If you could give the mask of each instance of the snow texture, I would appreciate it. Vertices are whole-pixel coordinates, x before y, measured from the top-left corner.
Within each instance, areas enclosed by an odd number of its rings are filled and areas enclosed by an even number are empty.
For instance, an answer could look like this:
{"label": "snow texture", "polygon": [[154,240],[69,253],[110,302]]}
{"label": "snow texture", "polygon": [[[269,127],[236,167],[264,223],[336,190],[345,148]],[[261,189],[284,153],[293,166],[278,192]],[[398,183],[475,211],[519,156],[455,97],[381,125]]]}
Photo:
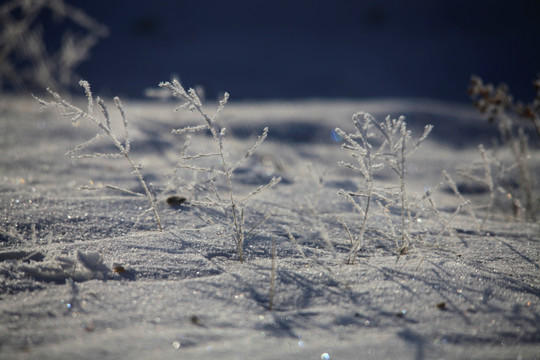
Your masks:
{"label": "snow texture", "polygon": [[[227,145],[233,162],[244,154],[268,125],[268,138],[231,178],[240,195],[279,176],[283,181],[251,201],[246,227],[270,212],[272,216],[244,241],[244,263],[239,262],[227,217],[217,209],[205,209],[166,203],[170,195],[202,200],[203,194],[189,183],[203,181],[184,168],[179,176],[186,183],[168,182],[183,145],[182,135],[171,135],[171,131],[197,122],[195,113],[171,111],[177,103],[123,101],[132,139],[130,156],[143,166],[141,171],[155,196],[164,231],[158,232],[151,214],[138,218],[146,206],[146,199],[103,187],[112,185],[141,193],[140,184],[120,158],[72,160],[64,153],[94,136],[98,129],[82,122],[76,129],[54,111],[39,112],[39,105],[31,99],[5,96],[0,101],[0,359],[286,359],[540,359],[540,231],[537,224],[516,221],[508,204],[498,201],[481,231],[466,210],[453,214],[462,202],[446,183],[441,171],[446,170],[456,182],[462,195],[478,206],[489,202],[489,191],[461,179],[455,170],[481,160],[477,145],[489,148],[498,131],[476,115],[472,107],[427,100],[252,102],[228,103],[220,120],[228,132]],[[348,133],[354,131],[351,116],[363,110],[378,118],[403,116],[416,139],[430,123],[435,129],[407,161],[407,194],[420,196],[429,188],[438,212],[417,203],[410,232],[412,239],[407,251],[397,252],[389,223],[401,226],[401,213],[393,208],[370,217],[355,264],[346,264],[351,244],[342,222],[355,234],[360,228],[360,217],[338,190],[357,191],[358,175],[337,163],[350,160],[332,130],[338,127]],[[192,134],[190,152],[203,151],[212,138],[206,133]],[[538,148],[531,148],[532,175],[538,179],[540,160]],[[395,187],[395,178],[383,171],[375,175],[377,183]],[[110,153],[111,144],[93,143],[91,152]],[[275,277],[272,273],[272,241],[277,249]],[[273,280],[272,312],[268,309]],[[507,152],[499,151],[502,159],[511,160]],[[89,192],[79,187],[104,188]],[[85,99],[73,100],[84,107]],[[482,209],[474,208],[481,219]]]}

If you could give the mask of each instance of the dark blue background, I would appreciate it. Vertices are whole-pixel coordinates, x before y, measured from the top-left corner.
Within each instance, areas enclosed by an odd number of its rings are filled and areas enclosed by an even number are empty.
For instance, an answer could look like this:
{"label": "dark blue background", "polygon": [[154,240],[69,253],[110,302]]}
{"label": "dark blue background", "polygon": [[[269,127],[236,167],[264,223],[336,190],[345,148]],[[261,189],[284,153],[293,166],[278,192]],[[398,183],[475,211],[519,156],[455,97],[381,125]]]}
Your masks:
{"label": "dark blue background", "polygon": [[540,70],[540,0],[490,1],[459,0],[447,1],[426,0],[342,1],[328,0],[222,1],[200,0],[182,1],[160,0],[146,1],[120,0],[71,2],[110,28],[110,34],[93,49],[92,58],[78,67],[78,73],[92,83],[95,91],[112,95],[140,97],[146,87],[153,87],[175,74],[188,86],[199,84],[204,87],[209,98],[214,98],[222,91],[229,91],[233,99],[263,99],[329,97],[364,98],[383,97],[425,97],[468,102],[466,90],[471,73],[478,74],[488,82],[507,82],[515,96],[527,101],[534,97],[531,82]]}

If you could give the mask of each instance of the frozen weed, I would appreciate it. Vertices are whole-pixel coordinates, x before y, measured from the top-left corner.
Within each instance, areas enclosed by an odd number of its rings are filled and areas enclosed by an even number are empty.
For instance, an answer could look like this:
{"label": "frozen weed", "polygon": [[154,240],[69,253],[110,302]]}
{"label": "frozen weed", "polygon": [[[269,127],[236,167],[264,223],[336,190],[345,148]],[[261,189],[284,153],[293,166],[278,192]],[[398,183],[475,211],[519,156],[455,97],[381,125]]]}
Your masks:
{"label": "frozen weed", "polygon": [[[347,133],[339,128],[335,129],[336,133],[345,140],[343,148],[349,151],[350,156],[356,160],[356,164],[340,161],[340,165],[350,169],[359,175],[358,191],[350,191],[340,190],[339,194],[345,198],[361,216],[360,230],[354,237],[348,227],[344,224],[345,230],[349,236],[351,244],[347,262],[352,265],[363,243],[368,224],[368,218],[378,212],[387,213],[390,207],[398,206],[400,210],[401,224],[401,233],[399,237],[394,236],[399,254],[406,250],[410,244],[411,236],[410,232],[411,210],[406,185],[406,160],[428,136],[432,129],[431,125],[426,126],[422,136],[413,142],[411,133],[406,127],[405,118],[402,116],[397,119],[386,118],[384,122],[379,122],[369,114],[363,112],[354,114],[352,120],[356,129],[355,133]],[[383,186],[375,182],[374,174],[387,167],[398,177],[399,186]],[[390,220],[392,235],[396,233]],[[378,205],[377,210],[373,210],[374,202]],[[378,140],[381,145],[374,145]]]}
{"label": "frozen weed", "polygon": [[324,201],[324,187],[325,181],[324,176],[324,172],[319,169],[315,169],[311,163],[306,164],[305,183],[311,189],[315,190],[305,197],[303,203],[297,205],[302,212],[302,223],[309,224],[307,228],[315,231],[316,235],[323,243],[323,245],[335,258],[336,254],[335,247],[331,240],[331,237],[325,225],[323,216],[319,210],[321,201]]}
{"label": "frozen weed", "polygon": [[473,210],[473,208],[470,202],[470,200],[464,198],[464,197],[459,190],[458,186],[446,170],[443,170],[442,173],[448,185],[452,190],[457,197],[458,197],[462,204],[469,204],[466,208],[467,211],[477,227],[481,230],[482,226],[483,225],[479,225],[477,217]]}
{"label": "frozen weed", "polygon": [[272,250],[271,273],[270,279],[269,298],[269,310],[272,311],[274,306],[275,289],[276,285],[277,262],[277,250],[276,241],[275,237],[272,237]]}
{"label": "frozen weed", "polygon": [[[162,224],[156,207],[156,203],[154,197],[146,183],[141,172],[142,166],[134,162],[129,154],[130,150],[130,139],[128,129],[128,123],[122,103],[118,97],[114,98],[115,106],[120,114],[122,121],[123,133],[122,138],[114,132],[111,127],[111,120],[109,112],[103,100],[98,96],[95,101],[91,92],[90,85],[87,81],[81,80],[79,84],[85,91],[88,103],[86,111],[81,109],[64,99],[57,93],[48,89],[54,100],[46,101],[34,96],[35,99],[45,108],[59,108],[63,117],[71,117],[72,125],[78,126],[80,119],[85,119],[96,125],[100,131],[96,136],[68,151],[67,155],[74,159],[95,158],[124,158],[129,164],[133,172],[143,189],[144,193],[135,192],[124,188],[108,185],[107,188],[120,191],[132,195],[144,197],[148,200],[149,206],[140,216],[152,211],[159,231],[162,231]],[[104,138],[108,138],[111,143],[116,147],[119,153],[81,153],[85,148]],[[97,102],[98,106],[102,113],[103,119],[98,118],[94,113],[95,102]]]}
{"label": "frozen weed", "polygon": [[[438,208],[436,203],[433,197],[433,192],[444,183],[441,182],[436,186],[432,188],[427,188],[424,190],[424,194],[421,199],[423,201],[427,200],[432,211],[435,215],[442,227],[435,235],[436,236],[440,235],[446,232],[453,236],[457,236],[452,225],[452,222],[458,214],[462,212],[464,209],[468,211],[471,216],[476,224],[478,224],[478,220],[476,218],[472,209],[470,200],[464,199],[462,195],[458,191],[456,194],[462,202],[458,204],[455,210],[448,216],[444,216]],[[446,176],[447,182],[454,182],[443,170],[443,172]],[[457,187],[454,188],[457,190]],[[431,232],[433,233],[433,229]]]}
{"label": "frozen weed", "polygon": [[[208,131],[211,135],[217,149],[213,152],[188,155],[186,151],[187,145],[183,148],[177,168],[187,169],[206,174],[210,176],[210,187],[204,201],[193,200],[190,205],[202,207],[212,207],[220,209],[229,217],[238,257],[241,263],[244,259],[243,250],[245,239],[263,222],[271,215],[267,213],[261,221],[252,226],[248,231],[245,227],[245,210],[249,200],[279,183],[282,179],[274,177],[267,184],[259,186],[244,196],[237,195],[234,191],[232,181],[235,170],[247,160],[264,141],[268,133],[268,128],[265,128],[255,143],[244,155],[240,160],[233,162],[225,146],[226,129],[218,126],[217,121],[230,96],[226,92],[213,116],[208,115],[203,108],[202,101],[194,89],[185,90],[178,80],[161,83],[160,87],[167,89],[183,103],[174,110],[185,109],[200,114],[201,124],[189,126],[173,130],[172,133],[178,135]],[[218,167],[208,167],[197,165],[197,160],[219,158]],[[224,177],[227,191],[225,195],[221,194],[214,183],[220,176]]]}
{"label": "frozen weed", "polygon": [[[503,203],[509,203],[515,218],[519,218],[520,214],[525,212],[518,197],[513,194],[513,190],[508,181],[511,177],[511,173],[519,165],[515,163],[507,166],[494,154],[490,156],[482,144],[478,146],[481,156],[481,161],[474,162],[472,165],[458,169],[457,171],[460,176],[467,181],[488,188],[489,197],[488,204],[477,206],[485,211],[479,230],[483,229],[487,220],[493,212],[493,207],[497,200]],[[462,196],[455,185],[451,188],[458,196]]]}
{"label": "frozen weed", "polygon": [[534,179],[531,175],[529,166],[528,137],[526,133],[526,124],[532,125],[540,141],[540,77],[533,83],[537,91],[536,96],[532,103],[526,105],[520,102],[515,102],[506,85],[502,84],[496,87],[490,84],[484,84],[481,78],[472,75],[468,91],[474,102],[475,107],[483,114],[487,115],[489,122],[497,125],[501,138],[502,143],[508,147],[512,154],[519,178],[519,196],[512,195],[512,199],[519,199],[524,203],[526,216],[529,220],[536,221],[536,208],[534,190],[535,184]]}
{"label": "frozen weed", "polygon": [[[7,87],[18,91],[34,87],[40,88],[53,87],[59,89],[66,89],[75,85],[77,76],[74,70],[80,63],[89,57],[90,49],[97,43],[98,39],[108,36],[108,29],[90,17],[79,9],[68,4],[62,0],[10,0],[0,5],[0,92]],[[55,19],[68,20],[71,28],[62,34],[61,44],[59,48],[52,50],[50,44],[45,43],[41,19],[50,13]]]}

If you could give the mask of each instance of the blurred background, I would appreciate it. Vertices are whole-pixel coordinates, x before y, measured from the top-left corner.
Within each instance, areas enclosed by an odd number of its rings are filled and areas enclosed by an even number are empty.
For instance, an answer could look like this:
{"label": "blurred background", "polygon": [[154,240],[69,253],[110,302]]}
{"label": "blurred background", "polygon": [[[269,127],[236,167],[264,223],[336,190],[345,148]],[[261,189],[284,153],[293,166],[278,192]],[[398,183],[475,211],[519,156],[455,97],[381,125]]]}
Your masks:
{"label": "blurred background", "polygon": [[[71,61],[64,83],[74,83],[81,78],[90,81],[96,94],[143,98],[145,89],[176,76],[187,86],[202,85],[208,98],[213,99],[225,91],[230,92],[233,100],[252,99],[423,97],[470,103],[466,90],[471,74],[477,74],[490,83],[506,82],[517,99],[528,101],[535,95],[531,83],[540,69],[540,0],[491,1],[373,0],[360,1],[340,0],[320,2],[308,0],[169,1],[102,0],[80,1],[63,0],[65,4],[78,8],[101,24],[83,25],[75,19],[65,18],[48,9],[39,12],[33,21],[54,64]],[[4,55],[0,63],[4,76],[3,89],[31,90],[53,80],[16,86],[5,80],[8,63],[16,72],[29,65],[18,55]],[[54,53],[66,40],[66,29],[72,38],[71,57]],[[12,23],[22,17],[22,10],[11,14]],[[81,45],[83,41],[93,41],[84,53]],[[11,25],[4,20],[3,33]],[[7,53],[4,40],[2,53]],[[93,37],[79,35],[90,32]]]}

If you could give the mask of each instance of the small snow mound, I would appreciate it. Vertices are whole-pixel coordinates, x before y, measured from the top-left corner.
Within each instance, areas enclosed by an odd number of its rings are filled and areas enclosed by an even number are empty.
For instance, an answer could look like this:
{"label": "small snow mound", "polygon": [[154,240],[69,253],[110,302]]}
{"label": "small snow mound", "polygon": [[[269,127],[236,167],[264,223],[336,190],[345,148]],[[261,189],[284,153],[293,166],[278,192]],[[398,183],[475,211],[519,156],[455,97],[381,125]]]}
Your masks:
{"label": "small snow mound", "polygon": [[13,259],[7,261],[0,265],[3,269],[3,273],[9,277],[31,277],[35,280],[41,282],[65,283],[66,280],[71,279],[76,282],[81,282],[93,279],[104,279],[110,271],[107,266],[103,263],[103,259],[100,253],[95,251],[82,252],[78,249],[74,255],[66,256],[62,255],[45,257],[39,261],[20,262]]}

